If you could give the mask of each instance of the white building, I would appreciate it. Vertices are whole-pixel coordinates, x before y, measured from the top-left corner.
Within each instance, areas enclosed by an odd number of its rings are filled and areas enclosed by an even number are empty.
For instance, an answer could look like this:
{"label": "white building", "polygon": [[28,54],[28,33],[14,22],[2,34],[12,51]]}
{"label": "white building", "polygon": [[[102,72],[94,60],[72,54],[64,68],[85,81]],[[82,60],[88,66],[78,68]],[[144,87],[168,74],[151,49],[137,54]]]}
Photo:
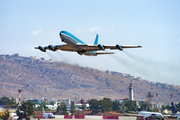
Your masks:
{"label": "white building", "polygon": [[41,104],[42,100],[40,99],[27,99],[23,98],[22,100],[21,98],[21,102],[31,102]]}
{"label": "white building", "polygon": [[71,104],[71,100],[69,99],[63,98],[58,100],[57,101],[56,103],[57,107],[59,103],[60,104],[63,102],[66,104],[67,110],[70,110]]}
{"label": "white building", "polygon": [[49,108],[47,109],[56,110],[57,108],[57,106],[55,105],[47,105],[45,106]]}
{"label": "white building", "polygon": [[[75,106],[76,110],[83,110],[78,108],[81,108],[83,104],[79,103],[75,103]],[[85,109],[89,108],[89,103],[84,104],[86,105],[86,108]]]}

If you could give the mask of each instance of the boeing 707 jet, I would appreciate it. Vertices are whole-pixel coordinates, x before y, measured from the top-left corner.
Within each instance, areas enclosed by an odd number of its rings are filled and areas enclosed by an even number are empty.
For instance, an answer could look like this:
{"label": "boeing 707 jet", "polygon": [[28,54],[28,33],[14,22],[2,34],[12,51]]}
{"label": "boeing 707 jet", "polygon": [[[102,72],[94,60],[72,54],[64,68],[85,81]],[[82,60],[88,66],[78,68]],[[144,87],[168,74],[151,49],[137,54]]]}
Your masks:
{"label": "boeing 707 jet", "polygon": [[117,49],[121,51],[123,51],[124,48],[141,48],[141,46],[139,45],[118,45],[120,44],[114,45],[106,45],[98,44],[98,34],[96,34],[96,38],[95,39],[94,44],[89,45],[79,39],[70,33],[66,31],[61,31],[59,34],[61,41],[66,43],[67,44],[59,45],[54,45],[56,46],[51,45],[43,47],[41,46],[35,47],[35,49],[38,49],[42,51],[42,52],[46,52],[46,50],[56,51],[59,50],[73,52],[77,52],[79,55],[94,56],[105,54],[114,54],[114,52],[96,52],[99,51],[104,51],[106,49],[114,50]]}
{"label": "boeing 707 jet", "polygon": [[154,118],[164,120],[164,116],[159,112],[153,112],[145,111],[141,111],[141,108],[138,102],[136,100],[136,103],[138,111],[138,115],[144,116],[142,117],[146,120],[148,119],[146,118],[153,118],[156,119]]}

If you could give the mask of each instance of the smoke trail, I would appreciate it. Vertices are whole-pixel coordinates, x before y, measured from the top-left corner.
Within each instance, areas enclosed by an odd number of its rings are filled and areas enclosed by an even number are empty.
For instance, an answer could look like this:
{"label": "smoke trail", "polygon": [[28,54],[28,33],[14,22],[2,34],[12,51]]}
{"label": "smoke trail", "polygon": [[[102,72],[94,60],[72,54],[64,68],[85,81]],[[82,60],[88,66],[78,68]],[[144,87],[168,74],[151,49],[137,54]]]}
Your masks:
{"label": "smoke trail", "polygon": [[[58,52],[59,51],[53,52],[57,54],[56,56],[52,55],[53,54],[48,51],[46,52],[51,59],[57,62],[63,61],[69,63],[73,62],[72,61],[62,54]],[[57,57],[57,55],[58,55],[58,56]]]}
{"label": "smoke trail", "polygon": [[136,56],[124,51],[124,52],[127,56],[135,61],[139,64],[141,64],[146,67],[148,67],[154,69],[158,69],[163,70],[161,69],[166,70],[170,70],[175,72],[176,71],[180,71],[179,67],[177,66],[180,66],[176,63],[161,61],[158,61],[154,59],[150,58],[143,58],[139,56]]}
{"label": "smoke trail", "polygon": [[[129,71],[131,71],[140,75],[143,74],[147,76],[151,76],[150,75],[147,69],[140,65],[135,63],[135,62],[127,60],[129,59],[120,58],[116,56],[112,55],[110,55],[111,57],[112,58],[117,62],[121,64],[123,67]],[[118,67],[120,67],[119,65]]]}
{"label": "smoke trail", "polygon": [[156,64],[157,63],[153,62],[153,60],[148,59],[144,59],[140,57],[133,55],[125,51],[123,51],[127,56],[137,62],[139,63],[137,64],[143,64],[144,65],[145,64],[149,66],[153,66],[151,65],[155,66]]}
{"label": "smoke trail", "polygon": [[54,53],[58,54],[61,59],[66,62],[71,63],[72,61],[62,54],[57,51],[57,52]]}
{"label": "smoke trail", "polygon": [[57,61],[57,58],[55,57],[50,53],[48,52],[50,51],[45,52],[48,54],[51,59]]}
{"label": "smoke trail", "polygon": [[108,55],[115,60],[117,62],[123,65],[124,66],[128,66],[129,65],[127,61],[122,58],[122,59],[117,57],[117,56],[112,55]]}
{"label": "smoke trail", "polygon": [[[180,79],[179,78],[178,72],[179,74],[180,72],[179,63],[171,62],[160,61],[150,58],[144,58],[140,56],[136,56],[129,53],[125,51],[124,52],[127,56],[133,60],[138,64],[141,65],[149,72],[150,76],[146,76],[146,75],[141,73],[141,77],[142,76],[149,79],[150,80],[154,81],[158,81],[169,82],[171,85],[173,82],[177,84],[176,80]],[[170,81],[171,79],[171,83]]]}
{"label": "smoke trail", "polygon": [[[52,52],[57,54],[58,55],[52,55],[52,53],[51,54],[48,50],[46,53],[50,56],[51,59],[57,62],[64,62],[67,63],[77,65],[78,64],[80,64],[75,61],[73,61],[72,56],[68,57],[67,57],[59,52],[60,51]],[[59,63],[59,64],[60,64],[61,63]]]}
{"label": "smoke trail", "polygon": [[57,58],[59,57],[54,56],[50,53],[48,52],[50,51],[45,52],[49,55],[52,60],[56,61],[58,66],[62,65],[61,64],[59,59]]}

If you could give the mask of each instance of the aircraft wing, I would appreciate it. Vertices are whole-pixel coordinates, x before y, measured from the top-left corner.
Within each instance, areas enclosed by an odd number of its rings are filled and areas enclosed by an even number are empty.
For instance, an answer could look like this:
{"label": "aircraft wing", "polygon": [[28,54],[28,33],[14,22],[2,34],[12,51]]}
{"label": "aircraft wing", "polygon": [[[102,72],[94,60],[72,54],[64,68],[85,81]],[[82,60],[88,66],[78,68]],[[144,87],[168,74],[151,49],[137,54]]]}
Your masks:
{"label": "aircraft wing", "polygon": [[139,48],[142,46],[136,45],[117,45],[119,44],[115,45],[103,45],[99,44],[97,45],[81,44],[77,44],[77,45],[73,47],[69,45],[65,44],[63,45],[59,45],[53,46],[51,45],[43,47],[39,46],[40,47],[35,47],[35,49],[40,49],[41,51],[46,52],[46,49],[54,51],[58,50],[67,51],[75,52],[80,51],[96,51],[108,49],[114,50],[112,49],[118,49],[122,51],[125,48]]}
{"label": "aircraft wing", "polygon": [[66,44],[62,45],[58,45],[54,47],[58,49],[58,50],[67,51],[74,51],[76,50],[72,47]]}
{"label": "aircraft wing", "polygon": [[129,116],[141,116],[138,114],[136,114],[124,113],[124,115]]}
{"label": "aircraft wing", "polygon": [[140,48],[143,46],[137,45],[117,45],[119,44],[115,45],[100,45],[102,44],[94,45],[82,44],[78,44],[80,45],[77,45],[77,47],[83,50],[88,51],[95,51],[109,49],[113,50],[114,49],[118,49],[122,51],[124,48]]}
{"label": "aircraft wing", "polygon": [[80,51],[94,51],[101,50],[97,45],[93,45],[81,44],[77,45],[74,47],[73,47],[69,45],[66,44],[62,45],[57,45],[53,46],[51,45],[43,47],[41,46],[35,47],[35,49],[38,49],[42,51],[42,52],[46,52],[46,50],[50,50],[54,51],[58,50],[67,51],[75,52]]}
{"label": "aircraft wing", "polygon": [[127,48],[139,48],[143,47],[139,45],[104,45],[104,48],[107,49],[118,49],[118,46],[120,46],[122,49]]}
{"label": "aircraft wing", "polygon": [[89,51],[93,51],[102,50],[97,46],[99,45],[93,45],[83,44],[80,44],[76,45],[79,50]]}
{"label": "aircraft wing", "polygon": [[47,48],[48,50],[57,51],[55,50],[69,51],[75,51],[75,49],[69,45],[65,44],[63,45],[59,45],[53,46],[51,45],[43,47],[39,46],[40,47],[35,47],[35,49],[40,49],[41,51],[46,52]]}

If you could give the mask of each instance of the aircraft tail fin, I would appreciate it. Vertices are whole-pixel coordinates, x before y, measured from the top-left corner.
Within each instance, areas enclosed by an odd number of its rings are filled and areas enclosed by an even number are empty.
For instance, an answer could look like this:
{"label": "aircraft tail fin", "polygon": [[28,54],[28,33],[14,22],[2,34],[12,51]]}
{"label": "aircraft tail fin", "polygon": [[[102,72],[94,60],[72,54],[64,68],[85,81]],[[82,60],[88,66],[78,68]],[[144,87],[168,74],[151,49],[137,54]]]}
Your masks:
{"label": "aircraft tail fin", "polygon": [[172,113],[177,113],[179,111],[175,106],[173,102],[171,102],[172,108]]}
{"label": "aircraft tail fin", "polygon": [[137,100],[136,103],[138,112],[139,111],[141,111],[141,108]]}
{"label": "aircraft tail fin", "polygon": [[43,115],[45,113],[44,108],[45,107],[42,107],[43,111]]}
{"label": "aircraft tail fin", "polygon": [[98,43],[98,39],[99,35],[97,33],[96,35],[96,39],[95,37],[94,45],[97,45]]}

